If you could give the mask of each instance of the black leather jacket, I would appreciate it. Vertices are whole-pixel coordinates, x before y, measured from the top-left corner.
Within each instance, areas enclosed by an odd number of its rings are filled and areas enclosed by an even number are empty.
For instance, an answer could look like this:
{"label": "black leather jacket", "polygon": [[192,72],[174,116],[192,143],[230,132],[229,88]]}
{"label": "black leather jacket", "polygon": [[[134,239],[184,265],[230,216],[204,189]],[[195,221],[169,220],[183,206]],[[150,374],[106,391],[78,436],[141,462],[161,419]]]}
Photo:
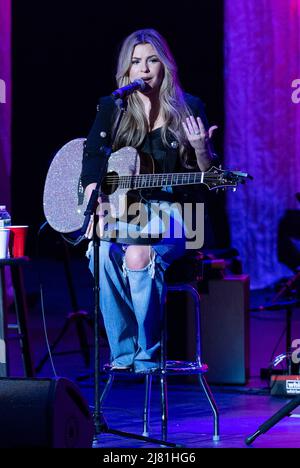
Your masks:
{"label": "black leather jacket", "polygon": [[[97,182],[101,168],[106,157],[105,152],[105,148],[111,144],[111,129],[114,121],[116,108],[115,102],[112,97],[108,96],[99,99],[97,107],[97,114],[95,120],[87,138],[83,154],[81,181],[84,188],[90,183]],[[165,172],[169,173],[174,172],[189,172],[186,169],[180,166],[178,145],[174,141],[174,136],[169,132],[167,139],[170,146],[166,147],[166,157]],[[191,111],[195,117],[200,116],[205,127],[208,128],[208,124],[203,104],[199,98],[185,93],[185,100]],[[195,187],[175,187],[174,191],[184,197],[189,195],[191,191],[194,192]]]}

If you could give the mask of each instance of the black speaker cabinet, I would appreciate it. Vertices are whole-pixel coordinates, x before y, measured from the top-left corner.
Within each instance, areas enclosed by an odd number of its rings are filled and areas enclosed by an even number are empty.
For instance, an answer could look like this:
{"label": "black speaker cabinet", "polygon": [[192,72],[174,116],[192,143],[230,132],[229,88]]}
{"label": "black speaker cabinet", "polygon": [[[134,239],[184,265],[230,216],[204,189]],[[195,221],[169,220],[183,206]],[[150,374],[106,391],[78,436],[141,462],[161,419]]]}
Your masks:
{"label": "black speaker cabinet", "polygon": [[288,266],[292,270],[296,269],[300,264],[300,251],[299,247],[300,243],[300,210],[286,210],[283,216],[280,220],[278,226],[278,242],[277,246],[278,260]]}
{"label": "black speaker cabinet", "polygon": [[0,448],[25,447],[64,448],[87,448],[92,447],[94,429],[93,420],[86,402],[81,395],[79,390],[72,382],[65,378],[49,379],[0,378]]}
{"label": "black speaker cabinet", "polygon": [[201,305],[202,333],[202,352],[203,360],[209,367],[207,378],[209,382],[213,383],[236,384],[245,384],[249,375],[249,275],[235,275],[233,276],[226,276],[222,279],[209,280],[207,292],[202,294]]}

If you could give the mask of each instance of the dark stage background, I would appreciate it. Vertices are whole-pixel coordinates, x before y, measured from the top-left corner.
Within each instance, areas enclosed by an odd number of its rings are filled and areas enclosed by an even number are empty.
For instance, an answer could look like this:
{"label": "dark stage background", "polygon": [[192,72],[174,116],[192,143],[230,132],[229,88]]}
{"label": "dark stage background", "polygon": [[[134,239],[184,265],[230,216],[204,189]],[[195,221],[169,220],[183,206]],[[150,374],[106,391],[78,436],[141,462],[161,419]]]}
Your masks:
{"label": "dark stage background", "polygon": [[[223,97],[223,2],[219,0],[201,0],[185,2],[180,8],[169,1],[153,2],[123,2],[95,1],[75,2],[65,1],[45,1],[13,2],[13,138],[12,211],[14,224],[28,224],[30,228],[28,242],[28,253],[34,255],[37,230],[44,220],[42,201],[43,188],[49,165],[56,152],[71,139],[86,136],[95,116],[97,100],[102,95],[110,94],[116,87],[114,76],[118,49],[124,37],[136,29],[151,27],[157,29],[165,36],[178,63],[180,79],[185,90],[200,97],[205,103],[209,122],[220,126],[213,143],[222,160],[224,120]],[[216,232],[218,246],[222,247],[228,245],[228,233],[224,208],[224,195],[213,196],[214,226],[222,226]]]}

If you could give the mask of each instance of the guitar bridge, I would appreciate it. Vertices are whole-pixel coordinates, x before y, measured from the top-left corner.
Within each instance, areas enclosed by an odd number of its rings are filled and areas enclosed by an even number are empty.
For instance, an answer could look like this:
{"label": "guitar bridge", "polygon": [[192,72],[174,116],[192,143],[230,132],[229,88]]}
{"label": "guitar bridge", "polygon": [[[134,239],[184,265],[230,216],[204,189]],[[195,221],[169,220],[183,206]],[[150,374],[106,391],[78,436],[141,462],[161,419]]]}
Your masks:
{"label": "guitar bridge", "polygon": [[77,192],[78,202],[78,206],[82,205],[84,200],[84,189],[82,185],[81,177],[80,176],[78,183]]}

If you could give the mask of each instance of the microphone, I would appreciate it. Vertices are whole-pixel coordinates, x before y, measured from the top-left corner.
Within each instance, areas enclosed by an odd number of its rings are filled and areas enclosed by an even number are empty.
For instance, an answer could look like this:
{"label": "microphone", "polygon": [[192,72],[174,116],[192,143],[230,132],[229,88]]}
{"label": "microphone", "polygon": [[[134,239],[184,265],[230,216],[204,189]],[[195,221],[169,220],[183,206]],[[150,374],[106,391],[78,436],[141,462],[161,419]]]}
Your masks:
{"label": "microphone", "polygon": [[135,91],[140,89],[144,90],[146,86],[146,84],[143,79],[136,79],[131,83],[114,91],[111,95],[114,99],[122,99],[129,96],[131,94]]}

